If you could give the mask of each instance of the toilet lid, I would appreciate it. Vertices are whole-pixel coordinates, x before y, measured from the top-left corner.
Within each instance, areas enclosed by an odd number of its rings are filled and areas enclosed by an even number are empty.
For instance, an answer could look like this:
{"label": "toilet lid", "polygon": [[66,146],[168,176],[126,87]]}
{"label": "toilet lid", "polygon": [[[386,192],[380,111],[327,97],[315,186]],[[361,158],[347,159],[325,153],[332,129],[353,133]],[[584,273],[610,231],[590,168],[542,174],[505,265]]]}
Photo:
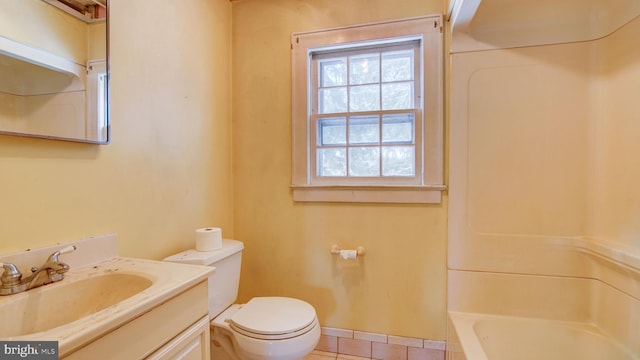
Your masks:
{"label": "toilet lid", "polygon": [[259,338],[265,338],[281,339],[296,336],[306,332],[313,326],[316,319],[315,309],[309,304],[301,300],[283,297],[258,297],[252,299],[241,307],[229,320],[230,326],[235,330],[246,335]]}

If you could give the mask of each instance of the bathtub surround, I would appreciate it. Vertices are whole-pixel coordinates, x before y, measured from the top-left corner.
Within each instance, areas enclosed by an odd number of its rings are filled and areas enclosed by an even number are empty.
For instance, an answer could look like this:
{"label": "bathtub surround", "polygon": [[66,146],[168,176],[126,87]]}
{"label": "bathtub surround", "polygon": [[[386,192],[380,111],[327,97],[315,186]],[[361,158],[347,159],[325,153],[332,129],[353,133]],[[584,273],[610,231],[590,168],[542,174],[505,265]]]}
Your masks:
{"label": "bathtub surround", "polygon": [[[637,357],[640,352],[638,338],[640,317],[640,225],[638,221],[640,168],[635,155],[638,151],[637,102],[633,95],[640,91],[640,49],[637,45],[640,18],[606,27],[614,31],[589,38],[557,41],[556,34],[531,32],[524,43],[511,49],[504,46],[520,38],[498,39],[492,31],[498,28],[509,35],[529,29],[526,25],[516,31],[506,31],[502,22],[489,21],[488,14],[500,15],[499,8],[490,8],[492,0],[465,3],[481,4],[477,12],[485,18],[466,22],[466,29],[457,33],[454,23],[451,62],[450,151],[449,266],[448,309],[451,313],[448,337],[450,343],[448,359],[464,359],[463,348],[470,359],[484,359],[484,354],[473,352],[474,342],[479,347],[477,322],[490,323],[494,316],[507,316],[512,319],[493,323],[513,325],[510,339],[502,339],[503,343],[518,343],[518,326],[514,319],[543,319],[542,332],[556,331],[561,320],[593,327]],[[517,4],[524,7],[550,3],[524,1]],[[546,342],[534,332],[528,339]],[[564,358],[583,358],[577,351]],[[509,27],[521,24],[509,17]],[[484,319],[475,318],[476,314],[490,314]],[[542,353],[539,358],[554,358]],[[579,7],[582,2],[571,2]]]}
{"label": "bathtub surround", "polygon": [[[502,353],[505,359],[521,358],[516,352],[531,347],[537,350],[536,359],[632,359],[631,354],[640,355],[640,286],[640,257],[598,244],[592,241],[574,241],[576,261],[584,275],[579,277],[464,271],[450,270],[449,275],[449,290],[452,295],[449,302],[449,326],[448,343],[450,355],[449,360],[469,359],[484,360],[482,348],[487,355],[488,360],[503,359],[489,356],[491,352]],[[554,346],[554,354],[544,353],[547,346]],[[485,340],[500,335],[500,342],[491,342]],[[509,345],[500,349],[500,343]]]}
{"label": "bathtub surround", "polygon": [[640,166],[634,154],[638,152],[636,135],[640,129],[637,119],[637,104],[633,95],[640,91],[640,49],[637,45],[637,35],[640,31],[640,18],[636,18],[610,35],[597,40],[516,48],[451,53],[451,76],[449,269],[461,270],[568,276],[585,275],[576,255],[581,247],[600,249],[615,257],[616,248],[633,256],[640,253],[640,223],[637,219],[640,206]]}

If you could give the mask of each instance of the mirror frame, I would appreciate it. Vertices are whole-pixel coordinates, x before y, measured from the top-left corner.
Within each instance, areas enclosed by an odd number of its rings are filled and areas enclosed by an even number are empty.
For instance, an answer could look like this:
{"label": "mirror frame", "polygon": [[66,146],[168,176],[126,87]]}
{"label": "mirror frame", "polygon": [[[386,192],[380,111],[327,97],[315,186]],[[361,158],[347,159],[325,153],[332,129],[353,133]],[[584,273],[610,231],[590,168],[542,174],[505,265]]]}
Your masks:
{"label": "mirror frame", "polygon": [[[106,65],[106,72],[105,79],[106,83],[105,106],[104,117],[105,115],[105,125],[106,129],[105,134],[106,138],[103,140],[95,140],[58,136],[28,133],[0,130],[0,135],[4,135],[45,139],[83,143],[88,144],[107,145],[111,142],[111,106],[110,102],[111,98],[111,84],[110,79],[111,77],[110,68],[110,4],[111,0],[105,0],[106,2],[105,29],[106,33],[106,42],[105,51],[106,57],[105,61]],[[84,90],[86,93],[86,85]],[[85,102],[85,109],[86,107],[86,100]]]}

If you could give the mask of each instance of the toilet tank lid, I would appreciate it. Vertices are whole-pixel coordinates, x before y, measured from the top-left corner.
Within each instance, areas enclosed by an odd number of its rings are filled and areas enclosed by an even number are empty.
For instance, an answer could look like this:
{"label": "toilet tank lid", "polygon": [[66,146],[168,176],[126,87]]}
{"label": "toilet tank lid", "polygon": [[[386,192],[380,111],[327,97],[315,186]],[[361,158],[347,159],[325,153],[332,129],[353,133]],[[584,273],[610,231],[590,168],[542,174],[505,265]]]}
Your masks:
{"label": "toilet tank lid", "polygon": [[190,264],[205,265],[211,265],[226,258],[243,250],[244,247],[242,242],[236,240],[224,239],[222,241],[222,248],[217,250],[209,251],[197,251],[194,249],[187,250],[177,254],[162,259],[165,261]]}

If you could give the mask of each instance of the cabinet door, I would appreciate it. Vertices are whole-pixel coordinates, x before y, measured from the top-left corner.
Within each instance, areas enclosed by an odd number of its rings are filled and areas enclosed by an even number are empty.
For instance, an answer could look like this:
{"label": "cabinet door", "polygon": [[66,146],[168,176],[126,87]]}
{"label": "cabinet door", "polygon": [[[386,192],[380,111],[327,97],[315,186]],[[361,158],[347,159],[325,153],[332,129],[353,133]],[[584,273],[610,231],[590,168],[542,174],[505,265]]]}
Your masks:
{"label": "cabinet door", "polygon": [[209,317],[205,316],[181,333],[146,359],[155,360],[210,360],[210,336]]}

